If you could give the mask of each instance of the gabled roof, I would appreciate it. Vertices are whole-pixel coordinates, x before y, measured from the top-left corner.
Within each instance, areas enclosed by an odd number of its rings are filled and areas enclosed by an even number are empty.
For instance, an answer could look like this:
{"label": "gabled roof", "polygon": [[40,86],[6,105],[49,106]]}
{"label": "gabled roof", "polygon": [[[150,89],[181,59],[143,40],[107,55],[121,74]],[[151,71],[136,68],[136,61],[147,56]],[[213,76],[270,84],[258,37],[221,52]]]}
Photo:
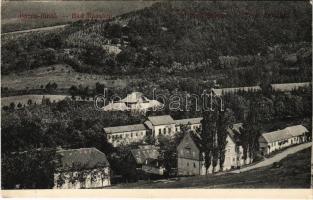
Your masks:
{"label": "gabled roof", "polygon": [[120,102],[130,103],[145,102],[149,100],[144,96],[143,97],[143,93],[139,92],[132,92],[132,93],[127,95],[124,99],[120,100]]}
{"label": "gabled roof", "polygon": [[143,163],[147,160],[154,160],[158,159],[159,153],[158,148],[154,146],[149,145],[149,147],[142,147],[137,149],[133,149],[131,150],[131,154],[135,160],[137,164],[145,164]]}
{"label": "gabled roof", "polygon": [[245,92],[252,91],[260,91],[261,89],[261,87],[259,86],[250,86],[246,87],[240,87],[230,88],[226,88],[214,89],[213,87],[212,91],[216,94],[214,95],[220,96],[227,93],[234,93],[240,91],[247,91]]}
{"label": "gabled roof", "polygon": [[271,88],[276,91],[291,91],[295,89],[297,89],[301,87],[309,87],[311,84],[311,82],[303,82],[301,83],[291,83],[275,84],[271,84]]}
{"label": "gabled roof", "polygon": [[284,128],[283,130],[279,130],[271,132],[265,133],[262,134],[262,137],[268,142],[274,142],[284,140],[291,138],[291,134],[290,136],[287,131]]}
{"label": "gabled roof", "polygon": [[104,128],[105,133],[107,134],[120,133],[124,132],[137,131],[146,130],[146,127],[142,124],[135,124],[133,125],[118,126],[114,127],[108,127]]}
{"label": "gabled roof", "polygon": [[293,126],[285,128],[285,129],[288,133],[294,137],[302,135],[304,133],[308,132],[307,128],[306,128],[302,125],[297,125]]}
{"label": "gabled roof", "polygon": [[180,125],[195,124],[200,124],[202,119],[204,118],[201,117],[199,118],[191,118],[185,119],[175,120],[176,125]]}
{"label": "gabled roof", "polygon": [[153,126],[151,122],[148,120],[143,123],[149,128],[147,129],[153,130]]}
{"label": "gabled roof", "polygon": [[109,163],[104,153],[95,148],[82,148],[78,149],[74,149],[62,150],[56,151],[57,155],[60,155],[60,165],[57,170],[59,171],[74,170],[92,169],[102,167],[108,167]]}
{"label": "gabled roof", "polygon": [[152,116],[148,117],[148,119],[151,123],[151,124],[155,126],[158,125],[166,125],[175,124],[175,122],[171,116],[169,115],[163,115],[161,116]]}

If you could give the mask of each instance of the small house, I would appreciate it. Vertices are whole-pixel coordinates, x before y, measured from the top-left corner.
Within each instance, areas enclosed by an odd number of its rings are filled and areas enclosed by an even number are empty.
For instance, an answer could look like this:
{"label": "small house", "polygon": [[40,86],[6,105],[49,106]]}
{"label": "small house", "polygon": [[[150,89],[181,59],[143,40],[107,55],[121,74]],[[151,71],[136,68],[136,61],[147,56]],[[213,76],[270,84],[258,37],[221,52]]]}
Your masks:
{"label": "small house", "polygon": [[63,189],[69,189],[92,188],[100,188],[111,185],[110,178],[110,165],[107,159],[105,154],[95,148],[81,148],[79,149],[58,150],[56,153],[60,158],[59,164],[54,174],[54,188]]}

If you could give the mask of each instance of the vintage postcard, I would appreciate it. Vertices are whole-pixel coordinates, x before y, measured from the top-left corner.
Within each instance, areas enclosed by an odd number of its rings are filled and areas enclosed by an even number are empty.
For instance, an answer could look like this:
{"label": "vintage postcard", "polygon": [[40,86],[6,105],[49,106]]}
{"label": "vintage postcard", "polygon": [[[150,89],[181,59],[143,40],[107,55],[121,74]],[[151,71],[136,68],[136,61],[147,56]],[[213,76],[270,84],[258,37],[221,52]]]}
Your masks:
{"label": "vintage postcard", "polygon": [[312,2],[308,1],[96,1],[63,1],[59,0],[37,1],[7,1],[1,1],[1,190],[3,197],[29,196],[65,196],[138,197],[151,198],[160,196],[183,198],[207,197],[214,195],[231,198],[241,196],[249,197],[304,198],[312,198],[311,180],[312,158]]}

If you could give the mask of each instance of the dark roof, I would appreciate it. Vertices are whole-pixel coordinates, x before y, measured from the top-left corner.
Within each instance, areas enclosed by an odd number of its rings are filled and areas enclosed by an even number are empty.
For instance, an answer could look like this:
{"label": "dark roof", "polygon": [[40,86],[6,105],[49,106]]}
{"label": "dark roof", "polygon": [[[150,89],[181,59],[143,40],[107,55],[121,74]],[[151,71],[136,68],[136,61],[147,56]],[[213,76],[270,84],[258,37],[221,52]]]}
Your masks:
{"label": "dark roof", "polygon": [[143,163],[147,160],[154,160],[158,159],[159,153],[158,148],[154,146],[150,145],[146,147],[141,147],[137,149],[133,149],[131,150],[131,154],[134,158],[137,164],[145,164]]}
{"label": "dark roof", "polygon": [[241,129],[243,124],[241,123],[235,123],[237,124],[233,124],[232,127],[233,128],[228,128],[227,130],[228,134],[230,137],[234,142],[239,142],[236,140],[235,133],[236,132],[240,134],[240,127]]}
{"label": "dark roof", "polygon": [[188,133],[187,133],[192,139],[197,147],[198,147],[200,151],[203,151],[201,140],[201,136],[199,134],[191,132],[190,132]]}
{"label": "dark roof", "polygon": [[200,124],[202,119],[204,118],[201,117],[199,118],[191,118],[185,119],[175,120],[176,125],[180,125],[195,124]]}
{"label": "dark roof", "polygon": [[60,150],[56,151],[57,155],[60,155],[60,166],[58,167],[58,171],[76,170],[91,169],[102,167],[108,167],[109,163],[107,159],[105,154],[95,148],[82,148],[78,149]]}
{"label": "dark roof", "polygon": [[154,125],[164,125],[175,124],[175,121],[173,119],[170,115],[163,115],[161,116],[152,116],[148,117],[148,119],[152,124],[152,125],[156,126]]}
{"label": "dark roof", "polygon": [[105,133],[109,134],[116,133],[128,132],[133,131],[137,131],[146,130],[146,127],[142,124],[136,124],[132,125],[119,126],[113,127],[108,127],[104,128]]}

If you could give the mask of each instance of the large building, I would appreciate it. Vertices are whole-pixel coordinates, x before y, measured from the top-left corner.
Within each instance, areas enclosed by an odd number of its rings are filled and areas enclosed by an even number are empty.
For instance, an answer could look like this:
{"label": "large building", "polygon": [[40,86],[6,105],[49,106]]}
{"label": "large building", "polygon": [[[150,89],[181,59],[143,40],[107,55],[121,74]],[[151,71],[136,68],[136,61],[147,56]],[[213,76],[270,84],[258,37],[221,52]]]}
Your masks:
{"label": "large building", "polygon": [[99,188],[111,185],[110,180],[110,165],[107,159],[105,154],[95,148],[82,148],[80,149],[58,150],[56,153],[60,160],[59,166],[54,174],[54,188],[63,189],[68,189],[91,188]]}
{"label": "large building", "polygon": [[[186,134],[180,143],[177,148],[177,167],[178,175],[205,175],[206,173],[204,157],[204,151],[201,144],[201,139],[199,134],[190,132]],[[226,138],[227,142],[225,149],[225,158],[223,166],[223,171],[232,169],[244,165],[247,161],[246,162],[242,159],[243,153],[243,148],[239,145],[234,136],[234,129],[238,130],[241,124],[234,124],[232,129],[227,130],[229,133]],[[218,165],[214,168],[215,172],[220,171],[220,166]],[[208,168],[208,173],[212,173],[213,169],[212,165]]]}
{"label": "large building", "polygon": [[164,115],[160,116],[152,116],[148,117],[148,120],[143,123],[151,130],[152,135],[156,138],[160,135],[166,135],[171,136],[175,134],[175,122],[171,116],[169,115]]}
{"label": "large building", "polygon": [[163,106],[163,104],[156,100],[151,100],[146,97],[140,92],[134,92],[130,94],[129,94],[123,99],[118,100],[114,102],[113,101],[104,107],[103,108],[104,111],[128,111],[135,112],[144,113],[149,110],[156,109],[157,109]]}
{"label": "large building", "polygon": [[259,143],[260,151],[262,155],[268,155],[275,151],[285,148],[289,146],[302,143],[307,141],[306,133],[308,133],[308,131],[304,126],[300,125],[295,125],[297,126],[291,126],[284,129],[270,132],[262,134],[259,139]]}
{"label": "large building", "polygon": [[107,127],[103,129],[108,141],[115,147],[120,145],[124,145],[129,144],[135,142],[139,142],[143,140],[147,135],[151,135],[157,139],[159,135],[172,136],[181,130],[181,126],[187,126],[190,130],[195,131],[201,127],[201,122],[202,118],[194,118],[175,120],[169,115],[163,115],[161,116],[152,116],[148,117],[146,121],[142,124],[138,124],[121,126],[111,127]]}
{"label": "large building", "polygon": [[190,129],[190,130],[195,131],[200,128],[201,128],[201,121],[203,118],[201,117],[199,118],[189,118],[185,119],[175,120],[176,126],[175,131],[178,132],[180,131],[181,126],[185,126]]}
{"label": "large building", "polygon": [[133,124],[135,125],[131,125],[112,127],[108,127],[104,128],[104,131],[106,135],[108,142],[110,142],[114,147],[118,146],[122,144],[127,144],[135,142],[139,142],[144,139],[144,138],[147,134],[147,129],[145,125],[143,124]]}

